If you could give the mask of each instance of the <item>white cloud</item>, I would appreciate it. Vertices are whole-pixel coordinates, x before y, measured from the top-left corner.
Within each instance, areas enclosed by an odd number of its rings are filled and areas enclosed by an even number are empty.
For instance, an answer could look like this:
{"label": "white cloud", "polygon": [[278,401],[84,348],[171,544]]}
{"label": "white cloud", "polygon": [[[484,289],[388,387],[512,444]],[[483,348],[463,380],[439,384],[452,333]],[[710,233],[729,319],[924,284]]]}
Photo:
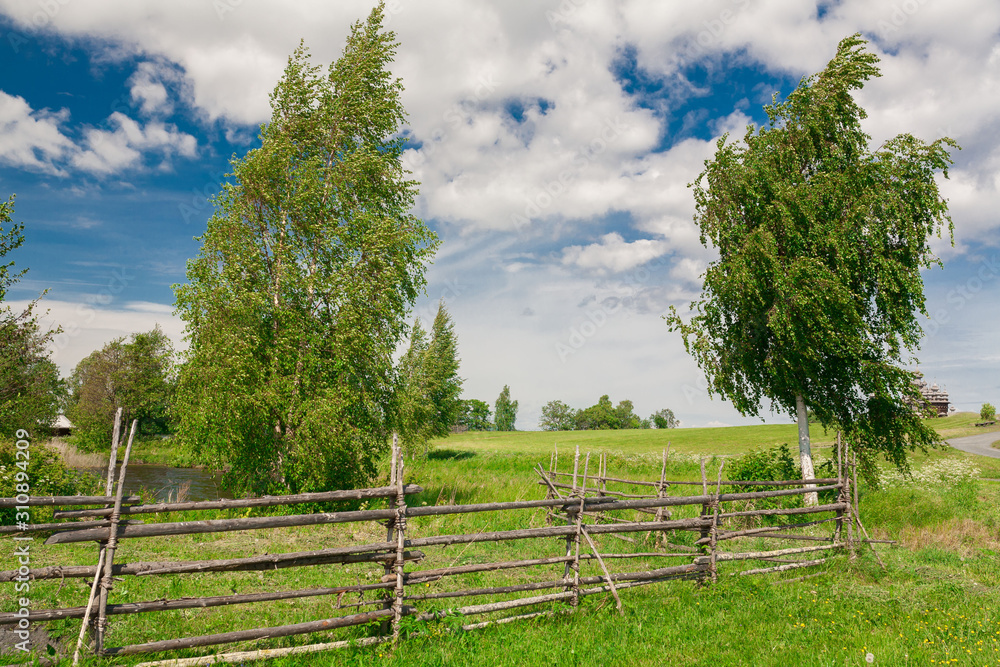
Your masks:
{"label": "white cloud", "polygon": [[140,111],[146,115],[161,114],[166,116],[174,110],[174,102],[167,86],[175,87],[183,82],[182,75],[174,68],[162,63],[152,62],[141,62],[128,81],[130,88],[130,96],[133,101],[140,103]]}
{"label": "white cloud", "polygon": [[[63,376],[68,376],[82,359],[117,338],[130,336],[135,333],[148,331],[159,325],[171,340],[176,350],[183,349],[184,323],[173,315],[171,307],[144,302],[130,302],[116,308],[48,299],[42,299],[39,303],[38,312],[45,313],[39,318],[44,330],[62,326],[63,332],[55,336],[51,349],[53,362],[58,366]],[[28,301],[13,301],[5,303],[16,310],[27,306]]]}
{"label": "white cloud", "polygon": [[120,112],[115,112],[108,118],[106,126],[114,129],[84,128],[82,142],[78,145],[60,128],[68,123],[69,111],[33,110],[25,99],[0,91],[0,162],[57,176],[68,176],[70,166],[86,172],[103,175],[118,173],[127,168],[135,168],[149,154],[155,154],[167,161],[177,155],[190,158],[197,154],[197,140],[191,135],[180,131],[172,125],[157,121],[149,121],[144,126]]}
{"label": "white cloud", "polygon": [[191,135],[178,131],[175,127],[156,121],[149,122],[144,127],[120,112],[114,112],[109,118],[109,125],[116,126],[114,130],[91,128],[85,132],[85,149],[73,157],[73,165],[82,170],[97,174],[113,174],[141,163],[145,154],[155,152],[169,158],[176,154],[186,157],[194,157],[197,151],[197,140]]}
{"label": "white cloud", "polygon": [[22,97],[12,96],[0,90],[0,162],[16,167],[26,168],[52,174],[60,174],[64,172],[55,164],[64,156],[74,150],[73,142],[62,133],[60,126],[68,120],[68,111],[64,110],[54,113],[47,110],[34,111]]}
{"label": "white cloud", "polygon": [[642,239],[630,243],[626,242],[620,234],[613,232],[604,236],[600,242],[586,246],[570,246],[563,250],[562,264],[603,273],[611,272],[616,273],[630,270],[662,255],[668,248],[666,242]]}

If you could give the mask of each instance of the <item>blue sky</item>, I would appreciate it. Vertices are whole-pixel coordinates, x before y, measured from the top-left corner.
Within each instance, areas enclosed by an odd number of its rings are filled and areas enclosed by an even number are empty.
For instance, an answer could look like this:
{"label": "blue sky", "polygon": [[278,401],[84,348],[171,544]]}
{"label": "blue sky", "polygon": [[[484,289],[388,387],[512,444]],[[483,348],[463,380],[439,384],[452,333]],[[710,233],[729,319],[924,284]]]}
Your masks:
{"label": "blue sky", "polygon": [[[988,1],[826,2],[812,4],[757,0],[720,0],[695,4],[642,0],[487,1],[388,1],[388,22],[401,42],[393,71],[403,79],[411,145],[403,159],[422,185],[416,211],[443,239],[414,317],[431,318],[437,300],[444,297],[456,323],[467,396],[492,402],[505,383],[520,402],[518,428],[536,428],[540,406],[555,398],[583,408],[607,392],[615,402],[629,397],[642,415],[670,406],[685,425],[755,423],[718,399],[708,399],[700,372],[660,318],[671,304],[682,308],[701,291],[699,276],[714,254],[699,244],[689,184],[724,131],[740,137],[747,122],[763,122],[762,106],[829,61],[840,38],[860,30],[882,58],[883,76],[860,93],[875,144],[902,131],[930,140],[947,133],[965,147],[943,189],[951,204],[957,243],[936,246],[946,266],[925,273],[930,314],[919,365],[929,379],[945,385],[961,410],[1000,399],[999,359],[993,337],[1000,315],[996,206],[1000,158],[1000,8]],[[64,326],[53,353],[64,373],[109,339],[160,325],[182,346],[183,326],[174,316],[172,284],[184,281],[185,261],[193,256],[230,157],[255,147],[257,126],[269,118],[268,97],[292,48],[303,38],[319,64],[337,58],[350,22],[367,15],[372,2],[245,3],[238,0],[166,3],[0,0],[0,196],[17,193],[16,218],[26,224],[26,245],[11,258],[31,271],[8,298],[24,302],[47,288],[48,322]]]}

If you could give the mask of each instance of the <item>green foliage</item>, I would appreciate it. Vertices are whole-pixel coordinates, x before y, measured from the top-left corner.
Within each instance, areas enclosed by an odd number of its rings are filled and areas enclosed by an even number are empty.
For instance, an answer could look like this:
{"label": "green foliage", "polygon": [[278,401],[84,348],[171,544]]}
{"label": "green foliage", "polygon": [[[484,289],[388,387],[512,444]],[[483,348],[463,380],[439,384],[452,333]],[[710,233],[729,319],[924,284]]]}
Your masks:
{"label": "green foliage", "polygon": [[984,421],[991,421],[995,419],[996,415],[996,408],[992,404],[988,403],[984,403],[981,408],[980,413],[980,418]]}
{"label": "green foliage", "polygon": [[[801,472],[791,454],[788,444],[783,444],[765,449],[761,449],[749,452],[727,463],[724,470],[724,476],[728,479],[735,481],[777,481],[801,479]],[[773,490],[772,486],[739,486],[743,491],[752,492]]]}
{"label": "green foliage", "polygon": [[655,424],[656,428],[662,429],[671,428],[676,428],[679,424],[672,410],[665,408],[656,412],[650,416],[650,420]]}
{"label": "green foliage", "polygon": [[904,467],[908,450],[935,445],[937,436],[908,405],[917,398],[910,373],[902,368],[922,335],[915,313],[926,313],[921,270],[940,263],[930,249],[929,238],[952,226],[934,176],[951,165],[949,149],[958,145],[947,137],[928,144],[908,134],[898,135],[871,152],[860,122],[867,116],[851,95],[879,73],[877,56],[864,50],[865,42],[856,34],[841,41],[836,55],[821,73],[805,78],[786,101],[765,107],[770,120],[765,127],[748,127],[741,144],[720,138],[715,156],[693,184],[702,243],[714,245],[721,257],[706,269],[703,296],[692,304],[693,318],[685,324],[675,310],[667,318],[671,330],[681,331],[686,346],[708,377],[710,392],[727,397],[742,414],[759,414],[764,398],[776,409],[795,415],[799,396],[824,425],[842,428],[870,471],[877,453]]}
{"label": "green foliage", "polygon": [[486,402],[476,399],[468,399],[462,401],[457,422],[457,426],[461,426],[471,431],[488,431],[493,429],[493,425],[491,421],[491,411],[489,406]]}
{"label": "green foliage", "polygon": [[[765,449],[754,450],[726,463],[723,474],[726,479],[737,481],[777,481],[802,479],[802,473],[792,456],[788,444],[783,444]],[[741,509],[763,509],[802,506],[803,496],[795,495],[749,501],[737,503]],[[727,493],[771,491],[776,487],[763,485],[740,485],[728,487]],[[766,516],[748,519],[748,523],[780,523],[783,518]]]}
{"label": "green foliage", "polygon": [[[19,428],[37,432],[47,430],[56,418],[60,401],[65,392],[56,367],[49,358],[49,344],[60,329],[42,332],[35,314],[37,299],[20,312],[13,312],[9,306],[0,306],[0,437],[12,436]],[[14,210],[14,196],[5,202],[0,201],[0,261],[24,243],[23,223],[11,223]],[[13,260],[0,265],[0,305],[5,298],[8,289],[19,281],[28,269],[13,271]]]}
{"label": "green foliage", "polygon": [[495,402],[494,406],[495,422],[495,430],[500,431],[514,431],[518,406],[518,401],[511,401],[509,386],[505,385]]}
{"label": "green foliage", "polygon": [[[14,438],[5,438],[0,446],[0,497],[11,498],[28,489],[27,494],[33,496],[89,494],[99,494],[99,482],[95,477],[69,469],[55,450],[33,439],[27,449],[17,450]],[[30,523],[41,523],[52,521],[52,507],[33,507],[30,511]],[[16,519],[24,519],[15,515],[15,508],[0,508],[0,525],[12,525]]]}
{"label": "green foliage", "polygon": [[543,407],[541,412],[542,416],[539,422],[540,429],[547,431],[565,431],[572,430],[575,425],[575,417],[576,411],[568,405],[561,401],[557,400],[552,400]]}
{"label": "green foliage", "polygon": [[176,287],[178,314],[186,321],[189,350],[178,385],[179,437],[217,465],[229,467],[225,482],[241,493],[300,492],[352,487],[368,483],[387,444],[396,386],[392,357],[406,330],[405,314],[425,285],[425,265],[437,243],[432,231],[410,213],[418,190],[399,162],[406,143],[400,130],[406,116],[400,101],[402,85],[388,70],[397,46],[394,34],[383,30],[384,6],[380,3],[365,21],[353,24],[341,57],[326,69],[311,64],[306,47],[295,49],[271,97],[272,120],[260,130],[261,147],[231,161],[233,174],[214,201],[217,208],[203,237],[200,255],[188,264],[188,284]]}
{"label": "green foliage", "polygon": [[120,406],[123,410],[122,422],[126,429],[133,419],[139,419],[139,435],[163,434],[169,431],[169,414],[175,389],[174,352],[170,340],[157,325],[149,332],[134,334],[127,340],[123,337],[112,341],[79,362],[69,379],[70,395],[66,410],[67,416],[74,425],[78,444],[85,451],[110,450],[113,432],[114,415]]}
{"label": "green foliage", "polygon": [[579,430],[602,430],[635,429],[641,428],[642,420],[634,413],[632,401],[627,399],[620,401],[618,405],[613,407],[608,395],[602,395],[596,405],[577,411],[574,417],[574,429]]}
{"label": "green foliage", "polygon": [[422,446],[426,452],[430,438],[447,436],[459,418],[462,408],[460,397],[462,379],[458,376],[459,360],[457,354],[457,343],[453,324],[442,302],[439,306],[429,341],[418,319],[413,325],[409,346],[399,363],[400,386],[397,397],[397,426],[404,448],[412,453]]}

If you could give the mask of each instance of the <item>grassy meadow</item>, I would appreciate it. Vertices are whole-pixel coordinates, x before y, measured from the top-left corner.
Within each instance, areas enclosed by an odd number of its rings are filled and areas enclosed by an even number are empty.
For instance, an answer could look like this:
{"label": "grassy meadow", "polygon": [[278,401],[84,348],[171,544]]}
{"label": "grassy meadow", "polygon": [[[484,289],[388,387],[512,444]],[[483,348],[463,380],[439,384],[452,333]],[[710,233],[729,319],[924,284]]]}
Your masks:
{"label": "grassy meadow", "polygon": [[[453,630],[454,622],[406,623],[407,638],[397,646],[351,647],[327,653],[273,660],[274,665],[774,665],[867,665],[887,665],[1000,665],[1000,484],[979,479],[1000,477],[1000,462],[946,449],[913,455],[914,478],[902,479],[887,470],[881,488],[861,487],[861,516],[873,538],[896,540],[896,545],[876,545],[887,570],[882,571],[867,547],[854,564],[839,556],[820,568],[754,577],[732,576],[760,564],[724,563],[717,584],[702,588],[689,580],[622,590],[623,617],[604,594],[586,598],[578,609],[536,619],[467,632]],[[412,505],[535,499],[545,495],[532,468],[539,463],[547,468],[553,448],[558,445],[560,470],[571,470],[574,446],[591,453],[608,452],[610,475],[651,480],[659,478],[661,451],[671,442],[667,479],[699,479],[699,459],[704,455],[713,474],[721,460],[764,446],[797,442],[795,425],[783,425],[659,431],[466,433],[434,442],[429,456],[407,461],[407,480],[421,484],[425,491],[408,499]],[[116,562],[210,559],[315,549],[384,540],[385,528],[375,524],[339,524],[291,529],[122,540]],[[331,608],[373,600],[370,593],[361,601],[356,594],[234,606],[109,617],[109,646],[311,620],[349,612]],[[354,563],[258,572],[129,577],[116,584],[110,602],[119,602],[369,583],[382,577],[381,566]],[[529,541],[429,547],[419,569],[470,563],[558,555],[562,541]],[[514,515],[478,514],[410,519],[410,536],[546,526],[542,509]],[[509,585],[561,577],[562,566],[474,574],[427,584],[426,594],[467,587]],[[69,579],[32,583],[33,609],[85,605],[89,581]],[[45,546],[36,541],[32,546],[32,566],[95,563],[94,544]],[[61,643],[75,643],[79,619],[43,624],[59,651],[53,659],[69,665]],[[945,438],[976,431],[975,415],[960,415],[933,421]],[[270,641],[267,646],[287,646],[368,635],[370,628]],[[146,521],[236,517],[248,513],[233,511],[144,517]],[[604,535],[597,543],[603,552],[649,550],[650,544],[626,544]],[[437,609],[487,601],[482,598],[434,600]],[[833,437],[819,430],[817,459],[823,461]],[[739,547],[775,548],[773,542],[746,540]],[[218,652],[258,648],[261,643],[215,648]],[[599,573],[596,563],[581,566],[582,577]],[[118,659],[111,664],[136,664],[148,658]],[[177,651],[162,658],[199,654],[203,651]],[[674,517],[693,515],[696,508],[681,508]],[[678,493],[694,493],[697,487],[676,487]],[[5,600],[11,584],[0,584]]]}

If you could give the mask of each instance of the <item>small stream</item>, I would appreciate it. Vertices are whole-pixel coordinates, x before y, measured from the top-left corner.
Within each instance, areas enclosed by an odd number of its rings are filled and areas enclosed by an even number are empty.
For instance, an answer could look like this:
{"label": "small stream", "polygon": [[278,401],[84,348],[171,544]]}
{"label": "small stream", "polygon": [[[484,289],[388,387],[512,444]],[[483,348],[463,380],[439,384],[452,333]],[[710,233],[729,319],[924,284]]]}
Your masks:
{"label": "small stream", "polygon": [[[171,501],[176,502],[180,493],[180,501],[202,501],[233,497],[231,493],[221,488],[218,482],[218,476],[213,474],[211,470],[200,468],[179,468],[163,465],[129,463],[125,481],[125,494],[137,494],[141,488],[145,488],[154,493],[157,500],[164,502]],[[87,472],[98,475],[102,480],[106,478],[107,468],[83,468]],[[117,466],[115,475],[119,474],[121,466]]]}

